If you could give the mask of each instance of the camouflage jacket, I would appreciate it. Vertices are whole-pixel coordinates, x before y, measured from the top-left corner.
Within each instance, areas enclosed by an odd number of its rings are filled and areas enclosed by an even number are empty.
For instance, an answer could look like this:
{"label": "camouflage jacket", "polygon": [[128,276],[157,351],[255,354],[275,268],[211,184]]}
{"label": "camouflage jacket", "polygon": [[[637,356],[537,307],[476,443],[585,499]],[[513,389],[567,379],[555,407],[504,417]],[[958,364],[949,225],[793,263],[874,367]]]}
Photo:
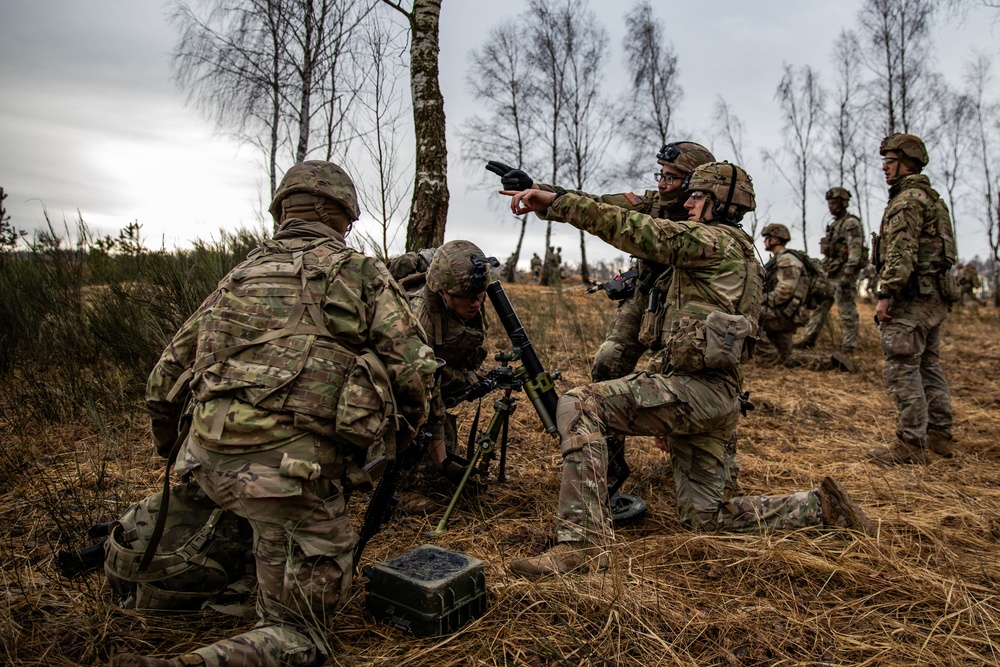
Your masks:
{"label": "camouflage jacket", "polygon": [[820,249],[824,256],[823,266],[829,276],[843,270],[850,270],[856,274],[866,266],[868,258],[864,242],[864,234],[860,220],[855,216],[845,211],[827,227],[825,236],[820,242]]}
{"label": "camouflage jacket", "polygon": [[765,266],[764,289],[764,300],[765,318],[786,324],[801,325],[808,319],[808,309],[804,307],[808,296],[809,282],[803,262],[792,252],[782,248]]}
{"label": "camouflage jacket", "polygon": [[[332,438],[336,432],[338,399],[346,377],[357,365],[356,356],[364,349],[372,350],[386,367],[401,422],[399,442],[405,444],[426,417],[435,364],[423,332],[406,299],[382,263],[346,247],[342,236],[325,225],[294,219],[284,221],[273,237],[230,272],[182,327],[160,357],[147,382],[146,402],[158,451],[170,450],[186,395],[179,380],[190,376],[190,391],[194,399],[192,429],[215,448],[225,452],[256,451],[281,445],[309,432]],[[294,268],[288,276],[281,270],[288,265]]]}
{"label": "camouflage jacket", "polygon": [[662,330],[663,351],[650,362],[651,372],[703,372],[721,375],[739,387],[742,383],[742,371],[739,365],[730,371],[698,370],[698,354],[704,352],[704,325],[707,317],[714,312],[745,315],[753,334],[757,332],[762,303],[763,268],[755,256],[752,239],[740,229],[729,225],[659,219],[573,194],[567,194],[558,198],[549,209],[549,213],[595,235],[611,245],[639,258],[664,264],[673,269],[666,291]]}
{"label": "camouflage jacket", "polygon": [[445,414],[443,397],[459,394],[470,388],[480,380],[476,373],[489,354],[484,342],[489,323],[485,313],[486,304],[475,318],[465,320],[457,316],[447,308],[439,295],[425,287],[410,298],[411,308],[427,334],[436,356],[446,362],[438,369],[435,389],[431,404],[428,428],[438,437],[443,437],[443,421]]}
{"label": "camouflage jacket", "polygon": [[937,192],[931,188],[929,179],[922,174],[906,175],[889,188],[890,199],[883,215],[874,256],[879,275],[879,295],[901,298],[911,297],[921,286],[913,284],[919,276],[935,277],[946,276],[955,259],[955,245],[950,217],[947,207]]}

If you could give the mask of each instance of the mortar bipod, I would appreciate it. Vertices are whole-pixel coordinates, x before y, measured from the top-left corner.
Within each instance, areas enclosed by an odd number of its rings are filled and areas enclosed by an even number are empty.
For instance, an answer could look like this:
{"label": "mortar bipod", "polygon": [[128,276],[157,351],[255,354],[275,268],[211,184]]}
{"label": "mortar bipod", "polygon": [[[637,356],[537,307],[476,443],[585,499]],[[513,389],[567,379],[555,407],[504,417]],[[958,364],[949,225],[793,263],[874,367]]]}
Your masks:
{"label": "mortar bipod", "polygon": [[485,477],[488,473],[489,465],[495,454],[496,444],[502,433],[501,454],[501,480],[504,474],[507,430],[510,416],[516,408],[516,398],[512,396],[513,386],[508,386],[504,388],[504,395],[494,402],[494,412],[486,430],[480,433],[477,438],[475,451],[466,468],[465,473],[456,490],[443,516],[432,534],[439,535],[447,532],[447,523],[470,477],[474,471]]}

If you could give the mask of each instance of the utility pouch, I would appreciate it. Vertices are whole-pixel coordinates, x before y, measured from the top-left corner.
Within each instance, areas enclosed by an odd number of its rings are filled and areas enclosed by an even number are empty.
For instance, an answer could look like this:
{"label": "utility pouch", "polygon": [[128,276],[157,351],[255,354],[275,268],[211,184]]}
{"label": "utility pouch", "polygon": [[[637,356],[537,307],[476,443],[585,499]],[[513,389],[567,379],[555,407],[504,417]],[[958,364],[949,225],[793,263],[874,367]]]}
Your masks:
{"label": "utility pouch", "polygon": [[684,372],[693,373],[705,369],[706,333],[706,322],[700,319],[688,317],[671,323],[670,331],[664,334],[665,343],[667,343],[669,360],[674,369]]}
{"label": "utility pouch", "polygon": [[705,366],[709,368],[728,370],[736,368],[739,364],[742,356],[745,341],[752,331],[749,320],[744,315],[733,315],[714,310],[708,316],[705,322]]}
{"label": "utility pouch", "polygon": [[[346,378],[338,400],[336,423],[336,437],[360,449],[367,449],[387,436],[395,434],[396,426],[389,432],[390,423],[396,419],[395,401],[390,387],[387,369],[374,352],[368,350],[355,358],[355,362]],[[396,451],[389,452],[387,443],[387,456],[394,457]]]}
{"label": "utility pouch", "polygon": [[936,292],[937,288],[935,276],[929,275],[920,275],[917,279],[917,293],[922,297],[927,297],[932,295]]}
{"label": "utility pouch", "polygon": [[648,307],[643,312],[637,339],[646,347],[654,351],[662,348],[661,339],[664,318],[663,295],[659,290],[654,288],[648,293]]}
{"label": "utility pouch", "polygon": [[954,276],[948,271],[937,276],[937,284],[943,299],[949,304],[953,304],[961,300],[961,290]]}

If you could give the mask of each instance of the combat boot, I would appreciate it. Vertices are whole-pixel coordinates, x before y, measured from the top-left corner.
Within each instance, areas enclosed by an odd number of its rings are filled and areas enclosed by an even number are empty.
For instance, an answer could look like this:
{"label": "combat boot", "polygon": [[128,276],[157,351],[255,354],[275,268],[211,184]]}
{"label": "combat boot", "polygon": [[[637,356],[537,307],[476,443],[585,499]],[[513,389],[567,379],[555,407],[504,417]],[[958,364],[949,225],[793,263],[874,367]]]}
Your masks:
{"label": "combat boot", "polygon": [[833,368],[850,373],[854,373],[855,368],[852,360],[845,352],[841,351],[833,352],[830,358],[830,363]]}
{"label": "combat boot", "polygon": [[115,655],[109,662],[109,667],[193,667],[204,666],[204,660],[200,655],[194,654],[185,654],[171,659],[157,658],[127,653]]}
{"label": "combat boot", "polygon": [[886,447],[875,448],[868,451],[867,455],[878,462],[889,465],[902,464],[927,464],[929,460],[926,449],[915,445],[911,445],[897,440],[892,446]]}
{"label": "combat boot", "polygon": [[608,568],[609,560],[606,552],[601,548],[582,541],[559,542],[557,545],[536,557],[517,559],[512,562],[510,568],[511,572],[524,576],[533,577],[572,573],[584,573],[592,570],[604,570]]}
{"label": "combat boot", "polygon": [[836,481],[829,477],[824,477],[818,490],[824,526],[845,528],[858,531],[870,536],[875,535],[872,524],[862,509],[851,499],[846,491]]}
{"label": "combat boot", "polygon": [[927,442],[928,448],[936,454],[945,458],[952,458],[954,454],[953,438],[951,434],[937,429],[928,429],[927,434]]}

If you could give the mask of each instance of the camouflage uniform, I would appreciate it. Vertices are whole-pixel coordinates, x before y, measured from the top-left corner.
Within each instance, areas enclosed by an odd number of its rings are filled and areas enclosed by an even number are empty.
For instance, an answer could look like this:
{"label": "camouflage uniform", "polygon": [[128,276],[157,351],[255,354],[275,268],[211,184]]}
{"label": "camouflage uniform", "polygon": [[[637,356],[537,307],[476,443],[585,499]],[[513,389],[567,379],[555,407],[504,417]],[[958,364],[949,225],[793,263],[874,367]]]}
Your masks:
{"label": "camouflage uniform", "polygon": [[[639,259],[638,264],[640,275],[635,293],[627,299],[622,300],[608,328],[606,338],[595,355],[591,371],[593,381],[598,382],[623,377],[634,370],[647,345],[639,340],[640,326],[646,311],[649,291],[655,281],[668,268],[657,262]],[[667,198],[661,197],[658,190],[648,190],[642,196],[631,193],[604,195],[593,195],[578,191],[571,192],[599,202],[658,218],[681,219],[687,217],[682,202],[677,195]],[[553,221],[565,222],[551,211],[538,213],[540,218]],[[557,188],[543,183],[539,189],[556,193]]]}
{"label": "camouflage uniform", "polygon": [[[569,193],[558,198],[547,210],[566,221],[637,257],[661,262],[675,268],[667,285],[658,331],[663,350],[652,359],[646,370],[619,379],[575,388],[561,398],[556,412],[564,461],[557,527],[557,541],[603,544],[612,536],[607,507],[607,450],[604,433],[666,436],[669,442],[680,516],[688,527],[710,530],[754,531],[766,527],[797,527],[822,524],[819,494],[813,490],[783,497],[735,496],[736,436],[743,373],[739,362],[727,369],[706,368],[704,339],[708,318],[720,313],[743,313],[748,331],[755,331],[760,312],[763,269],[755,259],[752,241],[737,227],[725,224],[659,220]],[[730,165],[709,164],[694,173],[720,167],[727,175]],[[749,204],[752,209],[752,190],[744,174]]]}
{"label": "camouflage uniform", "polygon": [[[226,276],[171,341],[148,379],[146,398],[158,450],[163,454],[174,440],[186,393],[177,389],[190,379],[191,431],[177,458],[177,474],[192,477],[217,504],[247,519],[253,528],[260,621],[254,629],[174,660],[190,664],[200,659],[207,665],[319,665],[330,655],[325,638],[335,612],[346,600],[352,578],[352,550],[357,540],[347,512],[344,491],[355,449],[383,436],[405,445],[426,417],[428,392],[436,364],[404,296],[382,263],[345,247],[343,235],[325,223],[345,213],[353,221],[358,215],[352,184],[337,166],[321,162],[305,162],[290,169],[278,190],[271,212],[282,221],[274,236]],[[350,193],[334,200],[341,208],[328,205],[331,168],[350,186]],[[117,664],[153,664],[148,662],[122,660]]]}
{"label": "camouflage uniform", "polygon": [[763,322],[765,337],[758,341],[755,351],[755,361],[765,365],[775,365],[784,363],[791,356],[794,334],[809,317],[806,301],[808,294],[808,280],[805,267],[800,259],[793,253],[782,247],[765,266]]}
{"label": "camouflage uniform", "polygon": [[882,218],[875,254],[879,278],[879,299],[890,298],[890,319],[879,324],[885,362],[882,377],[899,410],[896,434],[901,442],[917,451],[926,450],[929,429],[940,437],[951,440],[952,418],[950,390],[940,363],[941,327],[955,298],[954,287],[949,270],[954,260],[955,249],[950,218],[946,205],[924,174],[905,175],[889,188],[890,198]]}
{"label": "camouflage uniform", "polygon": [[[476,317],[465,319],[448,309],[438,291],[457,294],[464,293],[466,285],[461,281],[450,280],[451,275],[442,280],[429,272],[428,282],[422,290],[411,296],[410,305],[425,331],[437,357],[446,362],[438,369],[427,428],[437,439],[443,439],[450,454],[461,457],[466,453],[459,448],[455,421],[445,410],[444,397],[461,394],[480,381],[477,372],[488,356],[485,338],[488,331],[488,322],[485,312],[485,302]],[[448,270],[448,274],[468,274],[468,256],[471,252],[483,258],[482,250],[467,241],[452,241],[441,247],[436,254],[430,270],[436,274],[447,259],[455,264]]]}
{"label": "camouflage uniform", "polygon": [[[845,209],[843,213],[827,226],[826,233],[820,244],[824,259],[823,263],[828,277],[835,287],[836,293],[835,299],[841,323],[842,341],[841,347],[847,352],[856,349],[859,320],[856,303],[858,280],[867,263],[867,253],[864,243],[864,233],[860,220]],[[820,334],[823,324],[833,302],[829,302],[813,310],[803,336],[802,345],[812,346]],[[844,188],[835,188],[829,192],[841,191],[849,197]]]}
{"label": "camouflage uniform", "polygon": [[979,288],[981,283],[979,275],[974,265],[970,262],[961,267],[958,272],[958,283],[960,290],[959,304],[969,303],[974,306],[979,306],[975,293],[975,289]]}
{"label": "camouflage uniform", "polygon": [[536,254],[538,253],[534,253],[530,261],[530,268],[532,276],[535,282],[539,282],[541,274],[542,266],[542,262],[541,258]]}

